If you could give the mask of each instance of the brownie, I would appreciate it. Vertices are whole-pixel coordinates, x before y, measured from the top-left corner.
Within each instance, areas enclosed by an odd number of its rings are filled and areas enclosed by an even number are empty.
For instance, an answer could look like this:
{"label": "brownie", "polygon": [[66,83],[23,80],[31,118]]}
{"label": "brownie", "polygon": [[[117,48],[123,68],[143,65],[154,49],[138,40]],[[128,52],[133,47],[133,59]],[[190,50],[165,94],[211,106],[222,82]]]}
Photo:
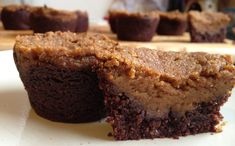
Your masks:
{"label": "brownie", "polygon": [[[114,11],[110,13],[114,13],[111,15],[115,15],[115,17],[115,18],[110,18],[111,23],[115,23],[115,20],[111,20],[114,19],[116,19],[116,27],[117,38],[120,40],[133,41],[142,41],[146,42],[147,41],[151,41],[151,40],[153,37],[159,21],[159,17],[158,13],[152,12],[141,12],[135,13],[123,11]],[[112,24],[112,28],[113,27],[115,27],[115,24]],[[115,31],[115,29],[113,28],[114,33]],[[114,16],[110,16],[113,17],[114,17]]]}
{"label": "brownie", "polygon": [[159,24],[157,28],[157,33],[161,35],[181,35],[186,31],[187,27],[187,15],[186,13],[182,13],[178,11],[174,11],[170,12],[160,12],[160,20]]}
{"label": "brownie", "polygon": [[190,11],[189,14],[189,30],[192,42],[224,42],[224,40],[226,36],[226,28],[230,21],[230,19],[227,15],[220,12],[206,12]]}
{"label": "brownie", "polygon": [[77,26],[77,14],[74,12],[66,11],[62,10],[58,10],[46,7],[41,7],[32,12],[30,16],[31,26],[32,28],[35,33],[44,33],[50,31],[70,31],[74,32]]}
{"label": "brownie", "polygon": [[164,52],[142,48],[136,49],[123,47],[116,50],[116,54],[102,64],[99,70],[100,85],[104,92],[105,96],[105,100],[108,116],[107,121],[112,125],[114,138],[117,140],[128,140],[150,138],[156,138],[171,137],[176,138],[183,136],[207,132],[217,132],[216,127],[223,118],[220,112],[220,108],[230,95],[235,82],[235,69],[229,56],[211,55],[206,53]]}
{"label": "brownie", "polygon": [[8,30],[29,30],[31,28],[30,25],[30,19],[29,21],[30,14],[32,10],[32,8],[30,6],[26,5],[6,5],[8,6],[4,6],[1,13],[1,18],[4,28]]}
{"label": "brownie", "polygon": [[116,140],[123,140],[149,138],[169,137],[178,138],[176,137],[206,132],[217,132],[216,127],[223,118],[220,112],[220,108],[227,100],[235,83],[235,69],[229,56],[223,55],[216,55],[198,52],[194,53],[180,52],[167,52],[144,48],[135,48],[120,46],[115,42],[102,35],[85,33],[77,34],[69,32],[58,32],[54,33],[50,32],[45,34],[35,34],[32,36],[25,36],[17,37],[14,49],[14,59],[21,78],[28,93],[31,104],[34,109],[38,114],[51,120],[71,122],[81,122],[90,121],[101,118],[105,114],[104,109],[104,105],[108,116],[106,121],[111,124],[113,128],[113,135]]}
{"label": "brownie", "polygon": [[86,32],[88,29],[89,25],[89,21],[87,12],[77,11],[76,10],[77,18],[77,23],[76,27],[75,32]]}
{"label": "brownie", "polygon": [[60,32],[53,33],[49,32],[45,34],[35,34],[31,36],[20,36],[16,38],[16,43],[14,49],[14,59],[21,78],[28,94],[31,105],[37,114],[45,118],[53,121],[74,123],[77,122],[87,122],[99,120],[105,116],[103,93],[98,86],[98,81],[96,73],[93,71],[91,66],[97,64],[95,57],[88,54],[84,54],[83,51],[88,50],[92,50],[92,46],[97,49],[104,47],[108,49],[114,46],[116,43],[103,36],[82,34],[77,35],[77,34],[69,32],[64,33]]}

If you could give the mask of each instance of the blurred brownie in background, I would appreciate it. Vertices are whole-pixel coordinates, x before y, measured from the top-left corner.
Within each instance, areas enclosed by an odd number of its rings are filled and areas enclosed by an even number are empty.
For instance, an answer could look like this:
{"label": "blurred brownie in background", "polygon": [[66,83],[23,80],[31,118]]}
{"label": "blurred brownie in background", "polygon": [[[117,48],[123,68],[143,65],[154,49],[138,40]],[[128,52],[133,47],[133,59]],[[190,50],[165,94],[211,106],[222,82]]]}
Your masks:
{"label": "blurred brownie in background", "polygon": [[190,11],[189,14],[189,30],[192,42],[224,42],[224,40],[226,36],[226,28],[230,21],[230,18],[226,15],[224,13],[216,12],[206,12]]}
{"label": "blurred brownie in background", "polygon": [[181,35],[186,31],[187,27],[187,15],[186,13],[182,13],[178,11],[173,11],[171,12],[159,12],[160,14],[160,20],[159,24],[157,28],[157,33],[161,35]]}
{"label": "blurred brownie in background", "polygon": [[8,30],[29,30],[31,28],[30,25],[30,19],[29,21],[30,14],[33,8],[27,5],[6,5],[8,6],[4,6],[1,13],[1,18],[4,28]]}
{"label": "blurred brownie in background", "polygon": [[77,20],[77,16],[76,13],[62,10],[58,10],[46,7],[41,7],[32,12],[31,17],[30,15],[31,26],[34,32],[39,33],[44,33],[50,31],[75,31],[76,27]]}
{"label": "blurred brownie in background", "polygon": [[[118,11],[113,11],[111,17],[115,17],[110,19],[114,22],[112,22],[112,26],[114,31],[116,31],[117,35],[117,38],[120,40],[133,41],[151,41],[155,33],[155,31],[159,22],[159,14],[155,12],[136,12]],[[112,19],[116,19],[117,20],[112,20]]]}

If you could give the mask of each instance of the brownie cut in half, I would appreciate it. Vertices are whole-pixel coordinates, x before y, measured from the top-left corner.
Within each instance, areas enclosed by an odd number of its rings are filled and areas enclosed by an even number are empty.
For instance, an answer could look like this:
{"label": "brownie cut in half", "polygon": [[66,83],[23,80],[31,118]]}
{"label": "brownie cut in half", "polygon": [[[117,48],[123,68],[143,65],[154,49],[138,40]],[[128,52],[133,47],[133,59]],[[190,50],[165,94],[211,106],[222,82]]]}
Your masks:
{"label": "brownie cut in half", "polygon": [[227,100],[230,95],[235,82],[235,69],[230,57],[197,52],[198,53],[174,52],[165,52],[141,48],[137,49],[120,47],[115,50],[113,56],[105,61],[99,68],[98,75],[100,79],[100,85],[104,92],[105,96],[105,103],[108,115],[107,121],[112,125],[114,138],[117,140],[129,140],[151,138],[156,138],[171,137],[176,138],[183,136],[207,132],[217,132],[216,127],[223,118],[220,112],[220,108]]}
{"label": "brownie cut in half", "polygon": [[53,121],[74,123],[77,122],[87,122],[99,120],[105,116],[103,93],[98,86],[98,81],[96,73],[92,70],[92,66],[98,63],[95,57],[91,55],[95,47],[98,50],[102,48],[106,48],[108,49],[116,45],[116,42],[114,42],[101,35],[102,36],[97,35],[77,34],[69,32],[57,32],[55,33],[50,32],[43,34],[35,34],[31,36],[17,36],[14,51],[14,59],[22,81],[28,94],[29,99],[32,107],[38,115]]}
{"label": "brownie cut in half", "polygon": [[89,25],[89,21],[87,12],[78,11],[74,12],[77,14],[77,23],[76,27],[75,32],[84,32],[88,31]]}
{"label": "brownie cut in half", "polygon": [[190,10],[188,20],[189,18],[189,30],[192,42],[224,42],[225,36],[226,38],[226,33],[227,25],[229,24],[230,20],[230,19],[227,15],[220,12],[205,12],[191,11]]}
{"label": "brownie cut in half", "polygon": [[4,28],[8,30],[29,30],[31,28],[30,25],[30,19],[29,21],[31,10],[32,12],[32,7],[31,7],[27,5],[6,5],[8,6],[4,6],[1,13],[1,18]]}
{"label": "brownie cut in half", "polygon": [[155,33],[159,20],[159,14],[154,12],[135,12],[119,11],[115,11],[113,15],[116,15],[116,29],[117,37],[119,40],[132,41],[142,41],[146,42],[147,41],[151,41]]}
{"label": "brownie cut in half", "polygon": [[34,32],[37,33],[43,33],[51,31],[70,31],[74,32],[77,26],[77,14],[74,12],[67,11],[63,10],[58,10],[46,7],[41,7],[32,12],[32,13],[30,16],[31,26]]}
{"label": "brownie cut in half", "polygon": [[157,33],[161,35],[181,35],[186,31],[187,27],[187,23],[188,23],[187,19],[187,15],[186,13],[182,13],[178,11],[174,11],[170,12],[159,12],[160,16],[160,20],[159,24],[157,28]]}

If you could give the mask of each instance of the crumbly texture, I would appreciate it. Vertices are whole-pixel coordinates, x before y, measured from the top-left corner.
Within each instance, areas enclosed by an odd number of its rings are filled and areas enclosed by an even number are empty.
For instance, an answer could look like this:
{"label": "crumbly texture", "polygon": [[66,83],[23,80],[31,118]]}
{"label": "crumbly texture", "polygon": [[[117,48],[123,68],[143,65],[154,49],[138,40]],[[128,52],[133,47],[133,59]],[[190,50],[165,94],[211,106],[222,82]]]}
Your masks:
{"label": "crumbly texture", "polygon": [[32,12],[31,17],[30,15],[30,20],[32,28],[36,33],[44,33],[50,31],[70,31],[74,32],[76,28],[77,22],[77,14],[74,12],[65,11],[61,10],[57,10],[50,8],[45,7],[41,7]]}
{"label": "crumbly texture", "polygon": [[226,30],[226,28],[230,21],[230,18],[225,14],[218,12],[202,12],[192,11],[190,12],[189,13],[189,30],[191,37],[191,41],[194,42],[223,42],[225,38]]}
{"label": "crumbly texture", "polygon": [[30,19],[29,21],[30,14],[33,8],[27,5],[7,5],[9,6],[4,6],[1,13],[1,19],[3,23],[4,28],[8,30],[27,30],[31,28],[30,25]]}
{"label": "crumbly texture", "polygon": [[158,13],[152,12],[134,13],[123,11],[112,11],[114,12],[110,12],[110,23],[112,31],[117,33],[117,37],[119,40],[134,41],[151,41],[151,40],[154,35],[159,21],[159,17]]}
{"label": "crumbly texture", "polygon": [[[44,77],[53,87],[54,83],[56,88],[61,89],[59,85],[65,84],[59,79],[55,79],[54,74],[57,69],[67,70],[65,75],[61,74],[66,79],[68,75],[72,80],[72,84],[65,91],[61,97],[72,98],[64,94],[74,92],[73,104],[76,98],[80,99],[81,94],[74,90],[73,85],[80,84],[81,80],[73,79],[75,74],[69,72],[74,70],[82,72],[90,69],[99,79],[99,85],[104,94],[108,117],[108,121],[112,126],[114,130],[113,136],[118,140],[164,137],[175,137],[204,132],[213,132],[216,130],[215,126],[223,119],[219,112],[219,108],[228,98],[235,82],[235,69],[229,56],[213,55],[205,53],[167,52],[142,48],[133,48],[120,46],[115,42],[102,35],[92,34],[77,34],[68,32],[64,33],[58,32],[54,33],[50,32],[45,34],[37,34],[33,36],[25,36],[17,37],[14,49],[16,64],[22,80],[25,85],[28,92],[34,93],[27,86],[26,82],[34,66],[28,67],[32,62],[39,62],[39,65],[47,64],[47,69],[43,73],[43,69],[35,70]],[[91,107],[96,108],[89,102],[82,100],[81,105],[76,108]],[[50,95],[44,99],[57,95],[43,90],[41,95]],[[82,94],[86,93],[89,88],[89,84],[82,89],[79,88]],[[98,97],[93,97],[87,96],[86,98],[96,101]],[[76,112],[77,116],[84,114],[84,112]],[[50,110],[55,110],[57,106],[52,106]],[[35,94],[30,94],[33,98],[37,98]],[[47,101],[42,102],[47,106]],[[29,80],[29,86],[33,81]],[[93,85],[94,85],[98,82],[95,80]],[[48,79],[52,80],[52,85]],[[37,88],[39,85],[31,87]],[[55,66],[55,69],[49,66]],[[45,87],[45,80],[43,84]],[[53,102],[59,104],[60,102]]]}
{"label": "crumbly texture", "polygon": [[187,23],[188,23],[187,19],[187,15],[186,13],[182,13],[178,11],[173,11],[171,12],[160,12],[160,20],[159,24],[157,28],[157,33],[161,35],[181,35],[186,31],[187,27]]}

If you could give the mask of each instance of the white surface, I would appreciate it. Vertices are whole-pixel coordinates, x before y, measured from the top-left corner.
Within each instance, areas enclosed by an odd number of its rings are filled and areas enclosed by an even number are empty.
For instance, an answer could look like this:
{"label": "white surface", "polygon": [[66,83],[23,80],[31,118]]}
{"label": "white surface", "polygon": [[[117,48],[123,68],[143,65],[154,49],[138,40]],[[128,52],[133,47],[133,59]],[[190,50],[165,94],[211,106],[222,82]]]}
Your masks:
{"label": "white surface", "polygon": [[223,128],[223,132],[215,134],[210,133],[193,136],[182,137],[178,140],[170,139],[139,140],[140,141],[119,141],[119,143],[106,135],[112,130],[109,125],[103,122],[84,124],[67,124],[52,122],[41,118],[34,113],[30,108],[26,93],[19,78],[18,73],[15,67],[12,55],[12,51],[2,51],[0,54],[0,146],[77,146],[82,145],[84,146],[89,145],[112,146],[141,146],[145,145],[152,146],[178,146],[176,145],[185,146],[233,146],[235,138],[235,99],[233,95],[222,109],[222,113],[225,117],[224,121],[228,122]]}

